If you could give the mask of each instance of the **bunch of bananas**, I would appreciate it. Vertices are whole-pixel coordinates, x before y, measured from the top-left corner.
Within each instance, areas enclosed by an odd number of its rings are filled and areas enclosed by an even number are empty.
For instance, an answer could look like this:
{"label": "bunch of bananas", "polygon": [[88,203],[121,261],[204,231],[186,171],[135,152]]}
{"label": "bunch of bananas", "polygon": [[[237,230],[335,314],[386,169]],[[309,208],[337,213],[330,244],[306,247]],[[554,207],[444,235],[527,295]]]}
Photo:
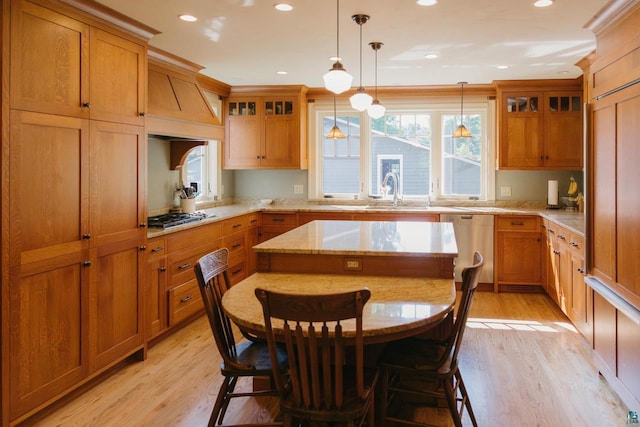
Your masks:
{"label": "bunch of bananas", "polygon": [[571,177],[569,187],[567,193],[570,196],[575,196],[578,191],[578,185],[576,181],[573,177]]}

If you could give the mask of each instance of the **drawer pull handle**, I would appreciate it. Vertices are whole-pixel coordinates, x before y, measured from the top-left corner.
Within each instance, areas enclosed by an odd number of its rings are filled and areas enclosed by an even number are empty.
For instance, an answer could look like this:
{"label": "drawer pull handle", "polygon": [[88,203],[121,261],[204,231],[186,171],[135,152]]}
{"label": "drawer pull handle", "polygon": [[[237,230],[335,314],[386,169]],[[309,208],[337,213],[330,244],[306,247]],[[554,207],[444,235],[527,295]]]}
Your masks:
{"label": "drawer pull handle", "polygon": [[518,226],[522,226],[525,224],[521,221],[513,221],[512,220],[511,225]]}
{"label": "drawer pull handle", "polygon": [[181,303],[185,303],[191,300],[194,297],[191,295],[187,295],[187,296],[181,299],[180,301]]}
{"label": "drawer pull handle", "polygon": [[284,222],[284,218],[272,218],[272,222]]}
{"label": "drawer pull handle", "polygon": [[253,223],[257,223],[257,219],[251,219],[250,222]]}
{"label": "drawer pull handle", "polygon": [[233,271],[232,270],[232,275],[234,275],[238,274],[242,272],[242,269],[238,269]]}
{"label": "drawer pull handle", "polygon": [[164,250],[164,246],[157,246],[159,247],[155,247],[150,251],[154,252],[158,252]]}
{"label": "drawer pull handle", "polygon": [[560,240],[565,240],[565,236],[563,235],[558,235],[558,238],[562,239]]}
{"label": "drawer pull handle", "polygon": [[575,242],[571,241],[570,243],[569,241],[570,246],[574,247],[578,247],[579,245]]}
{"label": "drawer pull handle", "polygon": [[242,226],[242,224],[235,224],[231,227],[233,228],[237,228]]}
{"label": "drawer pull handle", "polygon": [[191,263],[186,263],[178,267],[179,270],[185,269],[191,266]]}
{"label": "drawer pull handle", "polygon": [[232,245],[232,249],[235,249],[242,246],[242,244],[241,243],[237,243],[237,244]]}
{"label": "drawer pull handle", "polygon": [[554,234],[555,233],[553,229],[548,229],[549,233]]}

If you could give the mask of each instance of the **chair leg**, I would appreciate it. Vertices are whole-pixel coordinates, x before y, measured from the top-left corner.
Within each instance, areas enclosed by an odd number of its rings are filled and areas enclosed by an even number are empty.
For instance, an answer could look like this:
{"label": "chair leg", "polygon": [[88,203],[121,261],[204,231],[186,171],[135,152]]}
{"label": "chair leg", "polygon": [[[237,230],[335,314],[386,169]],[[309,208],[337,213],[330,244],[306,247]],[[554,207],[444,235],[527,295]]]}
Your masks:
{"label": "chair leg", "polygon": [[228,399],[227,394],[229,391],[229,386],[233,379],[225,376],[223,379],[209,420],[208,427],[214,427],[216,423],[221,424],[224,414],[220,415],[223,408],[225,409],[228,405]]}
{"label": "chair leg", "polygon": [[474,414],[471,404],[460,370],[457,370],[455,375],[458,382],[461,393],[464,400],[464,403],[470,418],[473,426],[477,427],[477,421]]}
{"label": "chair leg", "polygon": [[445,380],[441,381],[443,388],[444,388],[447,401],[450,411],[450,413],[456,427],[462,427],[462,423],[460,415],[458,411],[457,404],[457,397],[450,378]]}
{"label": "chair leg", "polygon": [[230,403],[234,391],[239,377],[233,376],[235,377],[230,377],[230,380],[228,384],[228,387],[225,393],[225,398],[222,406],[220,415],[218,423],[222,424],[227,409]]}

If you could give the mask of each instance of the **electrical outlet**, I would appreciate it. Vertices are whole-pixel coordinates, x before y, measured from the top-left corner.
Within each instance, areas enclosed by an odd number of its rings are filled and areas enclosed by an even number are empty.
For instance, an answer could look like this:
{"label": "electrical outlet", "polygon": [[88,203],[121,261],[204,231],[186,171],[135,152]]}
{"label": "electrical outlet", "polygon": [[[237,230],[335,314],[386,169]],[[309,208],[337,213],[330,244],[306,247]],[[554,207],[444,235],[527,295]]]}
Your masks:
{"label": "electrical outlet", "polygon": [[508,186],[501,186],[501,196],[504,197],[511,197],[512,193],[512,187]]}
{"label": "electrical outlet", "polygon": [[297,185],[294,185],[294,194],[303,194],[303,185],[299,184],[295,184]]}

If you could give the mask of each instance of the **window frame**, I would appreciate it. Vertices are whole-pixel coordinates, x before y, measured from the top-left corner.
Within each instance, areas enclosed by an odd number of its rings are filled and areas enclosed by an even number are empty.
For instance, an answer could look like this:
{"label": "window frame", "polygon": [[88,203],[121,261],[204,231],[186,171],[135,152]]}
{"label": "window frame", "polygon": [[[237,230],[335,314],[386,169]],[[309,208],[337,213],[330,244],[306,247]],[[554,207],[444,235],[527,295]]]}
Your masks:
{"label": "window frame", "polygon": [[184,163],[180,168],[180,179],[183,184],[188,183],[187,176],[187,164],[189,156],[193,150],[204,147],[203,153],[204,163],[205,164],[203,181],[206,183],[205,187],[196,198],[196,202],[201,202],[216,201],[221,199],[222,192],[221,179],[221,141],[213,140],[208,140],[203,144],[195,147],[188,151],[184,158]]}
{"label": "window frame", "polygon": [[[431,181],[429,185],[429,196],[404,196],[405,200],[422,201],[431,200],[446,201],[476,200],[468,196],[444,195],[441,190],[441,180],[444,167],[443,146],[441,127],[441,118],[443,114],[459,114],[460,98],[454,97],[445,98],[398,100],[382,100],[387,110],[384,114],[425,113],[431,114]],[[496,136],[495,100],[477,96],[465,97],[464,111],[465,115],[480,114],[483,120],[481,160],[481,194],[478,199],[482,201],[495,201],[495,158]],[[308,196],[310,200],[322,200],[326,198],[322,191],[323,131],[322,120],[324,116],[333,116],[334,112],[333,100],[317,100],[309,105],[309,153]],[[329,194],[331,198],[355,199],[369,198],[368,189],[372,188],[369,163],[371,156],[371,121],[366,111],[360,112],[353,110],[346,99],[336,101],[336,116],[359,116],[361,129],[360,134],[360,192],[356,194]]]}

